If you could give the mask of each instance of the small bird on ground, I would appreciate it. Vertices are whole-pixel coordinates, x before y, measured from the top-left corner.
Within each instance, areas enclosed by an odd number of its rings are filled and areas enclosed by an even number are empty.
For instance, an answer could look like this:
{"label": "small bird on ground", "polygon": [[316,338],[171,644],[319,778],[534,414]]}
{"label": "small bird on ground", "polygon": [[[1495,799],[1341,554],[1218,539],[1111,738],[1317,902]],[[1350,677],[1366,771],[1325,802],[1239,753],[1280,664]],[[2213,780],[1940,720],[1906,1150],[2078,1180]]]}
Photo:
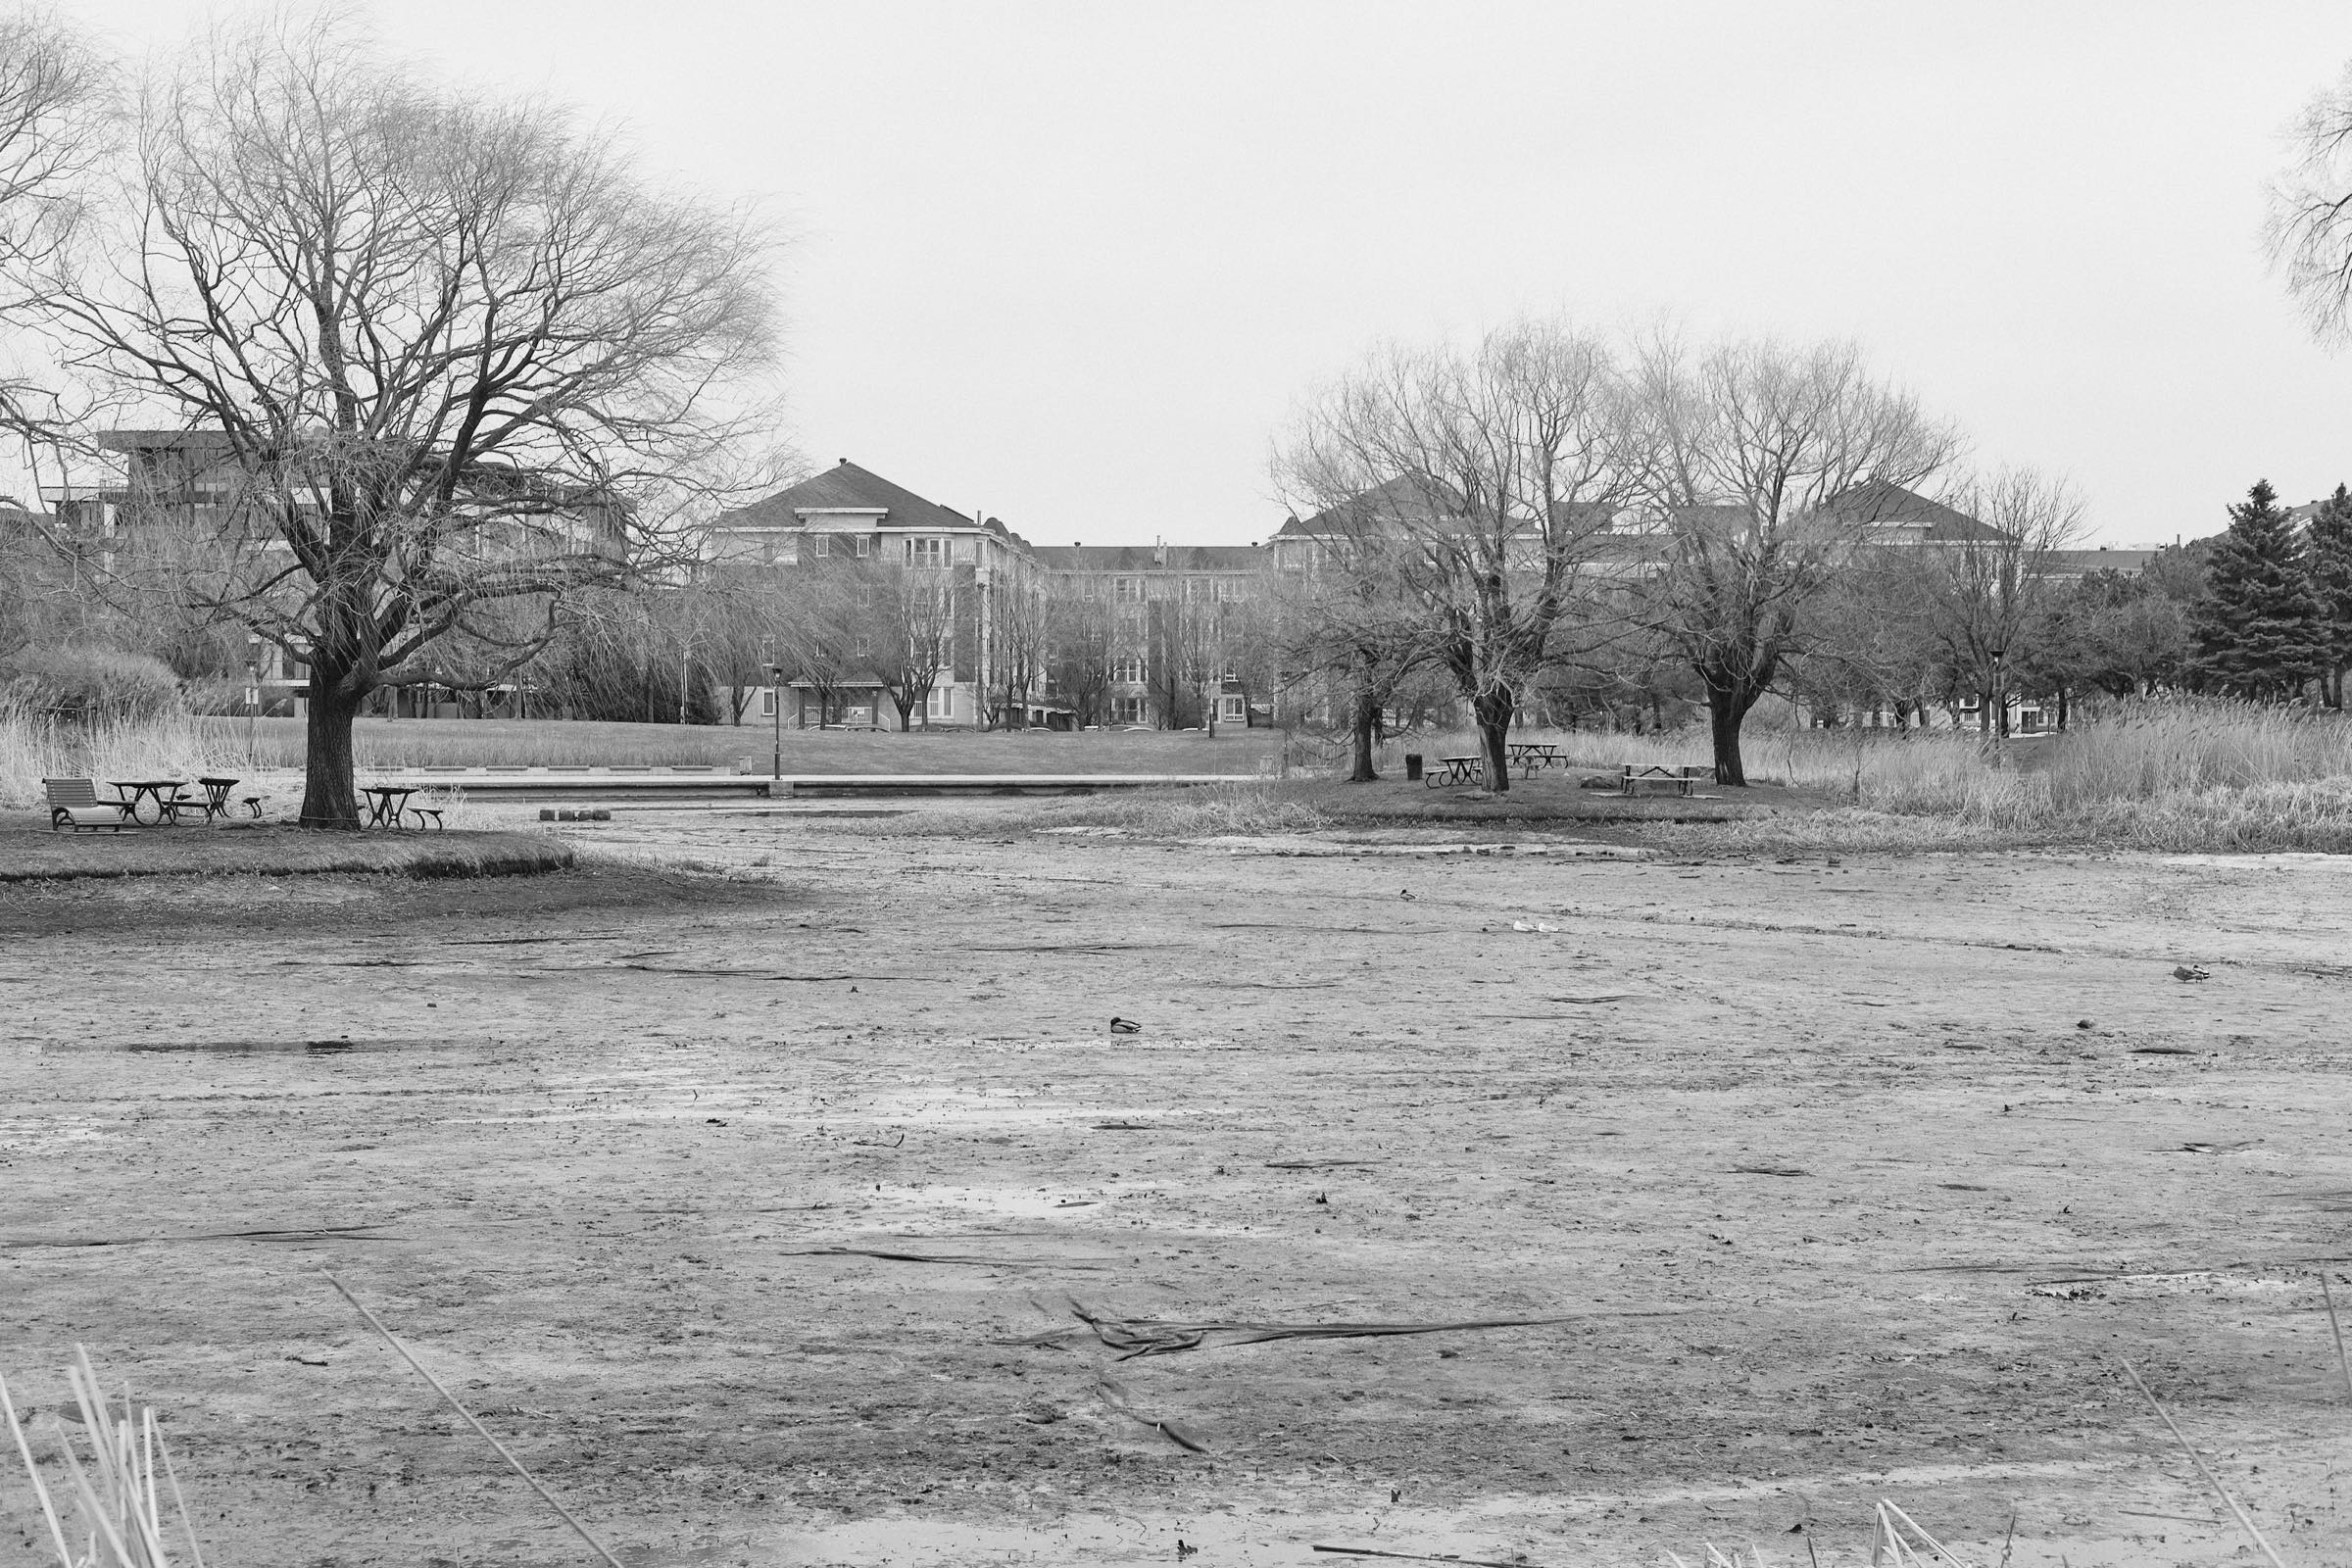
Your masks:
{"label": "small bird on ground", "polygon": [[2172,972],[2173,977],[2183,982],[2199,982],[2210,978],[2209,972],[2202,968],[2185,965],[2179,965]]}
{"label": "small bird on ground", "polygon": [[1110,1020],[1109,1028],[1111,1032],[1121,1034],[1135,1034],[1141,1032],[1142,1025],[1138,1022],[1115,1016]]}
{"label": "small bird on ground", "polygon": [[1406,901],[1414,901],[1417,897],[1409,888],[1400,890],[1399,899]]}

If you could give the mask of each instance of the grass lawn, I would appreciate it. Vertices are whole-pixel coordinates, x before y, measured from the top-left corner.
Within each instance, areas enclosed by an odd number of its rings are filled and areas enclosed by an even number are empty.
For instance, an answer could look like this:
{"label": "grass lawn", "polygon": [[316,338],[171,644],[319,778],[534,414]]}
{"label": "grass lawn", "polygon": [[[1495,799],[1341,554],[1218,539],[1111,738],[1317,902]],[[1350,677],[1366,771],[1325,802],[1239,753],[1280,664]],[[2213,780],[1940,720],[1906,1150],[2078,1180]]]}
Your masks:
{"label": "grass lawn", "polygon": [[1755,822],[1792,808],[1805,813],[1822,804],[1816,792],[1762,785],[1699,798],[1625,797],[1613,790],[1581,789],[1582,773],[1553,771],[1515,781],[1503,797],[1471,787],[1432,788],[1395,773],[1369,783],[1351,784],[1328,778],[1248,779],[1202,786],[1099,793],[984,811],[952,808],[910,814],[884,831],[920,836],[988,836],[1008,831],[1046,833],[1094,828],[1147,838],[1187,839],[1327,832],[1336,829],[1558,829],[1586,837],[1590,830],[1627,829],[1648,824],[1735,825]]}
{"label": "grass lawn", "polygon": [[1815,792],[1762,784],[1740,790],[1709,790],[1701,797],[1648,796],[1628,798],[1614,789],[1585,789],[1581,782],[1600,774],[1553,768],[1525,779],[1514,778],[1506,795],[1494,795],[1474,786],[1436,788],[1404,779],[1401,769],[1365,785],[1328,779],[1289,780],[1277,786],[1284,797],[1317,810],[1335,823],[1386,826],[1428,824],[1738,820],[1787,808],[1816,806]]}
{"label": "grass lawn", "polygon": [[[1197,732],[1023,732],[787,730],[781,733],[786,772],[870,773],[1124,772],[1210,772],[1253,775],[1280,758],[1285,734],[1272,729],[1221,730],[1214,738]],[[362,770],[466,765],[612,766],[616,765],[728,765],[765,773],[777,741],[770,727],[542,720],[364,719],[356,724],[355,749]],[[302,720],[206,720],[207,741],[239,758],[250,753],[256,767],[300,767],[305,744]]]}
{"label": "grass lawn", "polygon": [[0,883],[95,878],[152,877],[284,876],[335,873],[378,873],[419,878],[514,875],[564,869],[574,862],[570,847],[550,837],[514,832],[324,833],[272,824],[248,827],[129,829],[117,833],[55,833],[19,821],[0,825]]}

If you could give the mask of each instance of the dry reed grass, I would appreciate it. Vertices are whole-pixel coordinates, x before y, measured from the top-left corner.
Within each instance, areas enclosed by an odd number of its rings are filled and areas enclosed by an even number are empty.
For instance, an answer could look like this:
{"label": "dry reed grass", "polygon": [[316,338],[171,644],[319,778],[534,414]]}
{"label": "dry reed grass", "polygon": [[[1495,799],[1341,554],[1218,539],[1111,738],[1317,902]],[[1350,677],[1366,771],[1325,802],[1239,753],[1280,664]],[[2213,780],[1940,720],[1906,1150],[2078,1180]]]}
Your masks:
{"label": "dry reed grass", "polygon": [[39,1469],[26,1429],[0,1379],[0,1407],[34,1492],[61,1568],[168,1568],[171,1560],[159,1478],[168,1487],[192,1568],[204,1564],[168,1452],[151,1408],[134,1406],[124,1388],[119,1418],[108,1404],[84,1348],[76,1346],[76,1361],[66,1372],[91,1450],[87,1466],[60,1425],[55,1441],[72,1490],[67,1494],[73,1533]]}
{"label": "dry reed grass", "polygon": [[252,750],[237,745],[234,736],[208,722],[181,713],[137,720],[102,719],[84,725],[23,712],[0,710],[0,807],[36,807],[43,799],[41,780],[46,777],[143,778],[216,774],[251,778],[280,764],[259,761]]}
{"label": "dry reed grass", "polygon": [[[1871,1568],[1978,1568],[1971,1561],[1937,1540],[1896,1503],[1883,1497],[1876,1506],[1869,1544]],[[1743,1551],[1727,1552],[1710,1543],[1703,1546],[1704,1558],[1695,1563],[1668,1549],[1666,1556],[1673,1568],[1775,1568],[1776,1560],[1752,1544]],[[1808,1547],[1808,1560],[1818,1562],[1818,1556]]]}
{"label": "dry reed grass", "polygon": [[1947,734],[1838,739],[1853,760],[1850,808],[1724,824],[1687,824],[1650,830],[1654,843],[1688,853],[1832,850],[1877,851],[1976,850],[2062,846],[2169,853],[2352,853],[2352,717],[2203,699],[2119,705],[1995,762],[1969,737]]}

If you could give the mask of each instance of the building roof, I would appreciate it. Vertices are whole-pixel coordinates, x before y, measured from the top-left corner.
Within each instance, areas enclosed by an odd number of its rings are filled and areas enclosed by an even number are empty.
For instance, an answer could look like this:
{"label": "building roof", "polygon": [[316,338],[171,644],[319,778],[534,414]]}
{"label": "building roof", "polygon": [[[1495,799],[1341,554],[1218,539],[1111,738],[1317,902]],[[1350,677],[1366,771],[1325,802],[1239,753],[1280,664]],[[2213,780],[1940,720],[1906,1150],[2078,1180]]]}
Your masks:
{"label": "building roof", "polygon": [[1233,572],[1258,569],[1267,559],[1261,546],[1087,546],[1074,544],[1069,546],[1033,546],[1030,553],[1040,565],[1060,572],[1144,572],[1156,570],[1201,572]]}
{"label": "building roof", "polygon": [[100,450],[125,452],[163,450],[226,450],[230,444],[228,432],[218,428],[177,429],[119,429],[100,432],[94,442]]}
{"label": "building roof", "polygon": [[2101,570],[2111,570],[2129,574],[2136,574],[2145,570],[2161,552],[2155,549],[2119,549],[2101,547],[2097,548],[2051,551],[2046,556],[2047,568],[2052,575],[2082,575]]}
{"label": "building roof", "polygon": [[1409,514],[1439,514],[1458,509],[1459,497],[1447,484],[1425,475],[1403,474],[1327,508],[1302,520],[1293,515],[1276,532],[1276,537],[1314,539],[1342,534],[1364,521],[1374,522]]}
{"label": "building roof", "polygon": [[832,510],[882,512],[881,526],[897,529],[984,530],[1010,541],[1013,537],[1005,525],[994,517],[975,519],[922,497],[845,459],[832,467],[746,507],[722,514],[712,525],[717,529],[801,527],[803,512]]}
{"label": "building roof", "polygon": [[1839,496],[1831,505],[1879,528],[1916,533],[1922,541],[1935,543],[2000,542],[2009,537],[2004,531],[1945,504],[1891,483],[1873,480]]}

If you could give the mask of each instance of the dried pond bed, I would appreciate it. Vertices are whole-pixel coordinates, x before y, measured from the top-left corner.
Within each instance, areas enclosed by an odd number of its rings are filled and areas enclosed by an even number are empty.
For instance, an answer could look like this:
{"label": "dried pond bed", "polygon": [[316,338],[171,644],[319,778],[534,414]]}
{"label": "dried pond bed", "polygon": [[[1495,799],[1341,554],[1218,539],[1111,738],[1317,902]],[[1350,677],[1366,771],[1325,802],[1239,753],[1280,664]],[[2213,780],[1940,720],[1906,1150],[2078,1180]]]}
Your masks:
{"label": "dried pond bed", "polygon": [[[2238,1543],[2112,1365],[2129,1354],[2293,1562],[2343,1562],[2345,1399],[2312,1270],[2352,1270],[2341,960],[2352,898],[2333,862],[1955,858],[1712,865],[1578,857],[1272,857],[1199,846],[893,839],[858,826],[680,815],[579,838],[693,857],[731,877],[603,869],[424,888],[374,877],[1,889],[0,1334],[13,1375],[48,1409],[75,1340],[164,1410],[210,1558],[384,1563],[571,1560],[568,1537],[318,1277],[331,1265],[605,1538],[641,1563],[1123,1562],[1298,1563],[1328,1542],[1554,1563],[1650,1562],[1707,1540],[1852,1562],[1882,1494],[1950,1540],[1998,1545],[2015,1515],[2014,1563],[2225,1562]],[[1417,1324],[1562,1319],[1417,1335],[1172,1339],[1204,1325]],[[32,1522],[24,1494],[0,1489],[0,1531]]]}

